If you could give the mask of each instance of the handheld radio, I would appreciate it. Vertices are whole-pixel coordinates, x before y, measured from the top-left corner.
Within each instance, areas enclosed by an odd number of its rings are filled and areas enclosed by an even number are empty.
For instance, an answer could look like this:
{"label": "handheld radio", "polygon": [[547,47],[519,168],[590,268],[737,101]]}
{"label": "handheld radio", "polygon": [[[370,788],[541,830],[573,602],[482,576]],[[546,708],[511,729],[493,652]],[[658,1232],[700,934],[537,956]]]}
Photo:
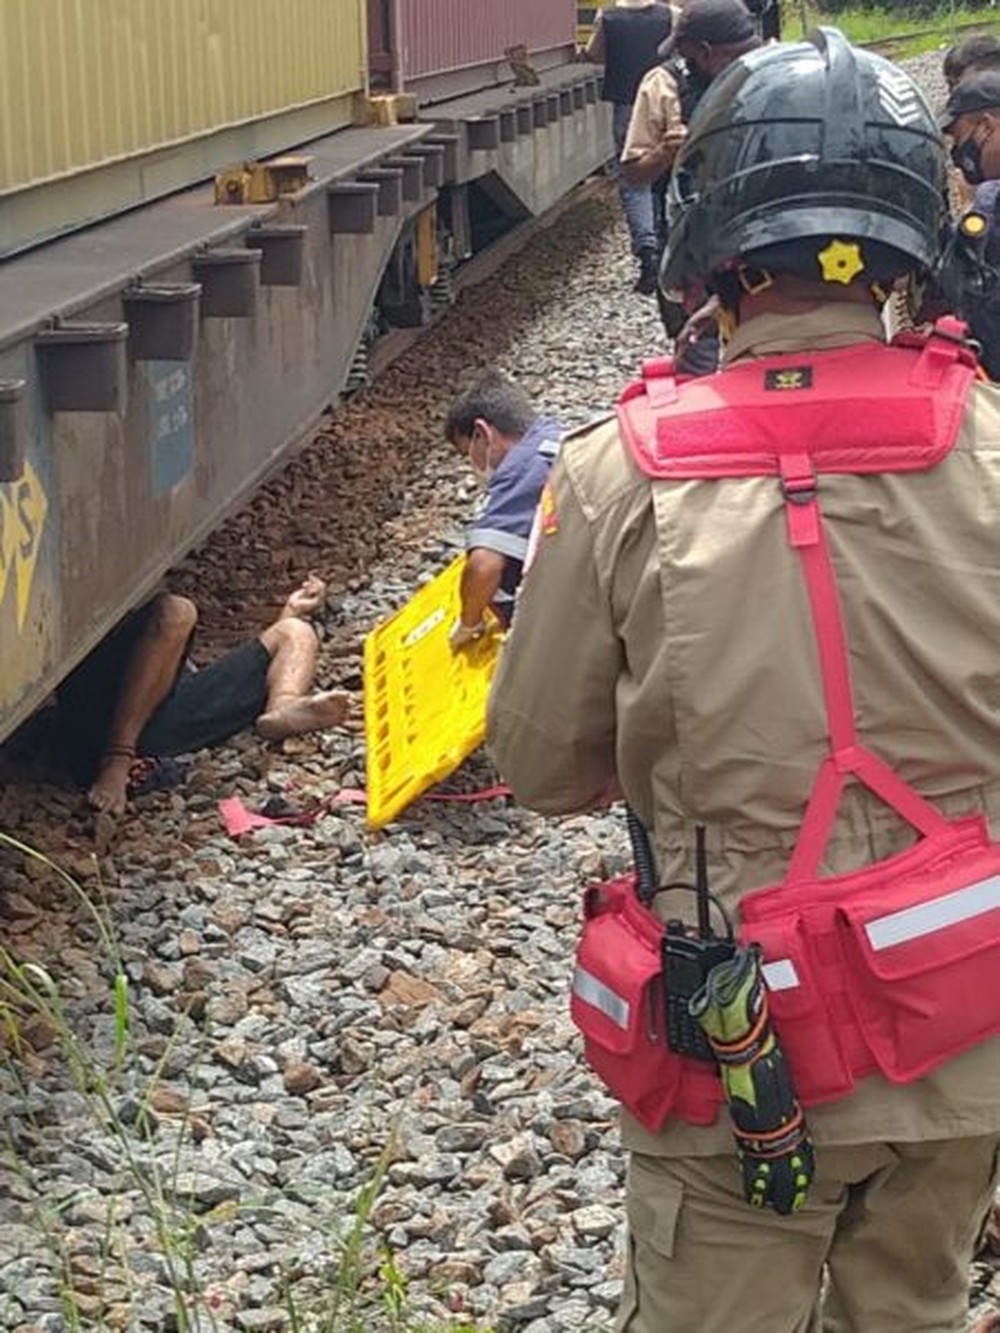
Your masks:
{"label": "handheld radio", "polygon": [[675,1053],[715,1063],[708,1038],[689,1011],[689,1001],[704,985],[709,973],[715,966],[732,958],[736,949],[728,920],[726,936],[715,935],[711,929],[710,908],[714,900],[708,888],[706,826],[698,824],[696,828],[695,885],[665,885],[663,889],[680,888],[694,889],[697,906],[697,928],[692,928],[678,918],[667,919],[661,946],[662,954],[667,1046]]}

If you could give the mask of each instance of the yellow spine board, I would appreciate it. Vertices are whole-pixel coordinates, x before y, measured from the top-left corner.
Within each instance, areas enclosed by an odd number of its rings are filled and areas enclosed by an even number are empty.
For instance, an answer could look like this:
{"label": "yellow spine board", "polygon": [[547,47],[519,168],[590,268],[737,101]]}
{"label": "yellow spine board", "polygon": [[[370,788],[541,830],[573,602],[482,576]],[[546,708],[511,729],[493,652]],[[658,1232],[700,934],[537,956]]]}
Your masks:
{"label": "yellow spine board", "polygon": [[454,771],[481,743],[485,734],[487,697],[502,638],[495,624],[481,639],[455,652],[449,645],[449,633],[460,609],[460,582],[465,555],[457,556],[441,574],[417,592],[401,610],[380,624],[366,637],[364,651],[364,688],[368,825],[382,828],[424,792]]}

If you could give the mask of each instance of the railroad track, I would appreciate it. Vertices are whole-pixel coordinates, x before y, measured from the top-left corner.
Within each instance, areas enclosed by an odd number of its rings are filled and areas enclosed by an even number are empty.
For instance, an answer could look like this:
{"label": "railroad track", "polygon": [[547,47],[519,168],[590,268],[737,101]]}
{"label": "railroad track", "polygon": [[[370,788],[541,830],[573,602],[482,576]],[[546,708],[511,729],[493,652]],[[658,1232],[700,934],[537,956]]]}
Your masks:
{"label": "railroad track", "polygon": [[[942,29],[938,26],[912,30],[875,40],[855,42],[857,46],[891,58],[895,58],[907,54],[907,48],[911,45],[941,35]],[[994,32],[1000,29],[1000,13],[993,16],[952,24],[947,34],[953,42],[980,32]]]}

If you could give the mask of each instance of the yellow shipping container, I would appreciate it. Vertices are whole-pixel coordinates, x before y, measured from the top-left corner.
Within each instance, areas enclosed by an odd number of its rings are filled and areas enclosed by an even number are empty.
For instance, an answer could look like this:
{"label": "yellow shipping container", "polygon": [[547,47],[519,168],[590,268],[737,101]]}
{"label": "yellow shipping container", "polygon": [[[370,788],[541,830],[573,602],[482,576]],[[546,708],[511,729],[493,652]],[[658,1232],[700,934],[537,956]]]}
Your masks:
{"label": "yellow shipping container", "polygon": [[[116,171],[117,185],[100,211],[111,211],[203,177],[237,156],[260,156],[350,123],[352,95],[365,86],[366,0],[0,0],[0,198],[81,173]],[[143,180],[121,169],[140,158],[146,163]],[[93,216],[96,203],[92,198],[84,211]],[[204,144],[215,138],[218,151]]]}
{"label": "yellow shipping container", "polygon": [[599,10],[611,4],[614,0],[589,0],[589,3],[579,3],[577,7],[577,42],[579,47],[585,47],[592,33],[596,14]]}

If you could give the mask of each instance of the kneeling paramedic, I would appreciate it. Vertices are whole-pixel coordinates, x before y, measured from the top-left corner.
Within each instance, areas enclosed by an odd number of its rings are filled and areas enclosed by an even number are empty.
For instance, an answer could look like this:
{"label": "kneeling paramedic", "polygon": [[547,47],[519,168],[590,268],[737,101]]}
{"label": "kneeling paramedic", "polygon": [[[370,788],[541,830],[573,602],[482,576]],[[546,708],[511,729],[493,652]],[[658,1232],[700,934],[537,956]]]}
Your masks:
{"label": "kneeling paramedic", "polygon": [[466,534],[467,554],[460,585],[460,612],[450,632],[450,645],[457,651],[479,638],[485,630],[487,608],[504,629],[510,624],[536,513],[564,429],[556,420],[538,415],[528,396],[517,384],[494,371],[484,372],[452,402],[445,423],[445,436],[468,461],[485,491],[485,502]]}
{"label": "kneeling paramedic", "polygon": [[488,733],[498,765],[520,801],[545,813],[584,811],[623,793],[638,831],[640,874],[587,890],[571,1002],[590,1062],[623,1103],[629,1249],[618,1333],[942,1333],[963,1328],[969,1260],[994,1190],[1000,1130],[1000,844],[1000,430],[1000,392],[981,381],[957,320],[886,346],[878,310],[893,285],[920,289],[937,266],[947,222],[945,151],[922,95],[899,69],[824,29],[802,43],[765,48],[738,59],[707,92],[673,171],[662,282],[685,290],[707,282],[719,293],[728,334],[722,371],[706,380],[675,380],[669,361],[649,363],[609,420],[566,438],[551,478],[552,502],[493,687]]}

